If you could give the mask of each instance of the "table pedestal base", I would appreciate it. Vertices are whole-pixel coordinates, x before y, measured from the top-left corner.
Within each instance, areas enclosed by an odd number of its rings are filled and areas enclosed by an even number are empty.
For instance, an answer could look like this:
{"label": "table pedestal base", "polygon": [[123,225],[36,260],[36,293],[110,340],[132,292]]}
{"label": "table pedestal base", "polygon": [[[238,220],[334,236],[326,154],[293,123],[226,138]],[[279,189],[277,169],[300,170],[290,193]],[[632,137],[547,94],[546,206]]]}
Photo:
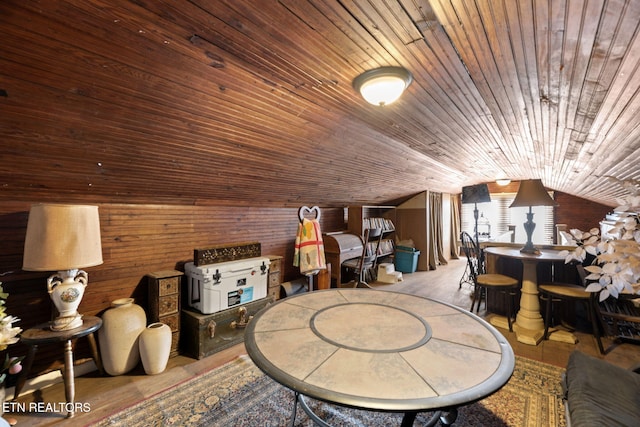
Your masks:
{"label": "table pedestal base", "polygon": [[530,345],[537,345],[541,342],[544,337],[544,329],[540,330],[533,330],[524,328],[520,326],[516,323],[517,324],[513,324],[513,329],[516,334],[516,337],[519,342]]}
{"label": "table pedestal base", "polygon": [[[538,345],[544,337],[544,330],[533,330],[521,327],[517,323],[513,323],[512,327],[518,341],[530,345]],[[576,344],[578,341],[577,337],[572,333],[564,330],[560,330],[550,327],[548,340],[552,341],[561,342],[572,344]],[[493,315],[488,320],[491,325],[508,330],[508,320],[505,316]]]}
{"label": "table pedestal base", "polygon": [[[530,345],[538,345],[540,341],[544,338],[544,321],[540,313],[540,305],[538,293],[537,266],[538,262],[549,262],[564,261],[564,257],[560,255],[560,251],[556,250],[541,250],[538,254],[533,254],[519,251],[511,248],[491,247],[485,249],[486,253],[500,257],[502,256],[521,260],[523,265],[521,294],[519,311],[516,316],[516,321],[513,325],[513,329],[519,342]],[[494,326],[509,328],[505,321],[504,326],[490,321]]]}
{"label": "table pedestal base", "polygon": [[[542,340],[544,336],[544,329],[540,330],[533,330],[521,327],[516,323],[512,323],[512,328],[516,336],[517,341],[530,345],[538,345]],[[508,319],[504,316],[494,315],[489,319],[489,323],[497,327],[508,330]]]}

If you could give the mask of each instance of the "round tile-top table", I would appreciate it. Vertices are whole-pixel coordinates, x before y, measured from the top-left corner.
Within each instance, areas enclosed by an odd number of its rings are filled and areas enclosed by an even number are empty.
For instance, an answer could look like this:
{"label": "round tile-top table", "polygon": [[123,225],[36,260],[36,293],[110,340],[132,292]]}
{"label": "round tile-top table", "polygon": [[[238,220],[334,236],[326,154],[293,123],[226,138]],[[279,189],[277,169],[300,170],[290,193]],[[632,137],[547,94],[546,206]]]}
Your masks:
{"label": "round tile-top table", "polygon": [[[489,247],[484,249],[486,253],[498,256],[522,260],[523,267],[520,306],[513,329],[519,342],[531,345],[537,345],[542,339],[544,335],[544,321],[541,315],[538,293],[537,272],[537,263],[542,262],[553,262],[564,261],[565,257],[560,254],[560,250],[542,249],[539,254],[529,254],[520,252],[518,248],[502,247]],[[575,343],[575,336],[572,340],[559,332],[551,335],[556,340]],[[502,327],[499,320],[495,324]]]}
{"label": "round tile-top table", "polygon": [[294,391],[304,410],[313,418],[301,395],[340,405],[370,410],[404,412],[403,425],[411,425],[418,412],[446,410],[447,414],[440,417],[444,423],[453,423],[457,414],[456,408],[479,400],[497,391],[509,380],[514,368],[515,358],[509,343],[495,328],[472,313],[441,302],[406,294],[366,289],[332,289],[292,296],[278,302],[256,315],[245,332],[245,344],[249,355],[257,366],[273,379]]}

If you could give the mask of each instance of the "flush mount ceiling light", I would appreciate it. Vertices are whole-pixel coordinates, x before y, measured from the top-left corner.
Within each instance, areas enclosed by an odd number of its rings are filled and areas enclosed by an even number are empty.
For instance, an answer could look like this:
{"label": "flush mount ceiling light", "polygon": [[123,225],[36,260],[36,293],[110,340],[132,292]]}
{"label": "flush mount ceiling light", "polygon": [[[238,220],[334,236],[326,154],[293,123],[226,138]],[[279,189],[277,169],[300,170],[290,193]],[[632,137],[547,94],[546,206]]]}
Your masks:
{"label": "flush mount ceiling light", "polygon": [[501,186],[505,186],[511,183],[511,180],[507,178],[498,178],[500,179],[496,179],[496,183]]}
{"label": "flush mount ceiling light", "polygon": [[398,99],[406,88],[410,85],[413,79],[412,74],[404,68],[400,67],[388,66],[366,71],[354,79],[353,84],[354,89],[360,93],[368,103],[378,106],[384,106],[392,103]]}

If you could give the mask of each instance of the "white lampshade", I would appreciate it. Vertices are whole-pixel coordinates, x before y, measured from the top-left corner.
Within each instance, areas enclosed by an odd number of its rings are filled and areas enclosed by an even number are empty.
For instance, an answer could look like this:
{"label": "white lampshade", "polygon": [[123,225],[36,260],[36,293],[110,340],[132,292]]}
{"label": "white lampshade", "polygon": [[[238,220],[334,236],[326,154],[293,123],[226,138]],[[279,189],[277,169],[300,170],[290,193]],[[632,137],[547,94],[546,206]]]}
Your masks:
{"label": "white lampshade", "polygon": [[98,206],[55,204],[37,204],[32,206],[29,215],[25,243],[23,262],[23,269],[29,271],[55,271],[77,269],[99,265],[103,263],[102,255]]}
{"label": "white lampshade", "polygon": [[363,97],[368,103],[378,106],[383,106],[391,104],[398,99],[413,80],[411,73],[407,70],[401,67],[383,67],[367,71],[354,79],[353,86]]}

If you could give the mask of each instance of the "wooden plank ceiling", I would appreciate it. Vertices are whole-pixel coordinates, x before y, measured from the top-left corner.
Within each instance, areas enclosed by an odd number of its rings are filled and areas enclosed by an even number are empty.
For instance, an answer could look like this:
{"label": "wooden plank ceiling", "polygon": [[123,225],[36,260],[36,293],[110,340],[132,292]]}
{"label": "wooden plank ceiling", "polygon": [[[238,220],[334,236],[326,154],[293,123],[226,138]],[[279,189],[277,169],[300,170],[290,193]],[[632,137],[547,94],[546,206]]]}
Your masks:
{"label": "wooden plank ceiling", "polygon": [[[395,203],[423,190],[456,193],[464,186],[507,177],[513,179],[541,178],[547,187],[613,206],[622,189],[609,175],[620,180],[640,178],[640,78],[639,1],[623,0],[161,0],[147,1],[101,0],[50,1],[4,0],[0,4],[0,125],[1,156],[0,181],[5,198],[42,198],[210,204],[214,203],[292,206],[315,203],[324,206]],[[415,80],[398,102],[383,108],[369,105],[352,89],[352,79],[368,69],[397,64],[411,71]]]}

